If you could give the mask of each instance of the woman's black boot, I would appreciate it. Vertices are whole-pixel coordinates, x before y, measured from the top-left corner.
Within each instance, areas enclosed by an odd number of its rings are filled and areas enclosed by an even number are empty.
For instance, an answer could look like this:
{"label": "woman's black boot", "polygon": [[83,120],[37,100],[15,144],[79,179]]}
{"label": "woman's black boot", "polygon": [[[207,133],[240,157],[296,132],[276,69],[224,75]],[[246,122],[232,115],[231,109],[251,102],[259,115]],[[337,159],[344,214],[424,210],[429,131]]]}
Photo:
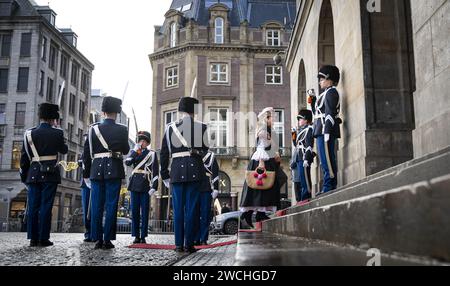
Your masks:
{"label": "woman's black boot", "polygon": [[253,211],[246,211],[248,212],[244,212],[241,216],[241,220],[245,220],[245,221],[249,227],[254,228],[254,226],[252,222],[252,217]]}

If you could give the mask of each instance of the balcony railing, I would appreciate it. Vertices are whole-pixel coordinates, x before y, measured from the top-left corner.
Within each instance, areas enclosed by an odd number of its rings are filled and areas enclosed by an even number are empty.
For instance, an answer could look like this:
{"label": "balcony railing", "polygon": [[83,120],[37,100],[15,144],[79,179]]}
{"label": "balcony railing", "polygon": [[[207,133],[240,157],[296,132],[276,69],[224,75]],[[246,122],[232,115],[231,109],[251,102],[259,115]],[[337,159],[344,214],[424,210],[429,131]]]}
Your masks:
{"label": "balcony railing", "polygon": [[236,156],[237,154],[237,148],[235,147],[211,147],[210,149],[216,156],[221,157]]}

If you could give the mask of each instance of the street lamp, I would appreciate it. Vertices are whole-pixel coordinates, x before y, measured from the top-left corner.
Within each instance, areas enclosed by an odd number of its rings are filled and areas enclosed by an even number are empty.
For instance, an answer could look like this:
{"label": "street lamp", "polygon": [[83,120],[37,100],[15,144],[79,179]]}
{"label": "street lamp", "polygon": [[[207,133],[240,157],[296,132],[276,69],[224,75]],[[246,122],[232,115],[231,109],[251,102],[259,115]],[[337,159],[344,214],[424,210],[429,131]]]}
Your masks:
{"label": "street lamp", "polygon": [[11,196],[11,192],[15,189],[11,187],[6,188],[7,192],[8,191],[7,212],[7,216],[6,220],[7,226],[6,231],[9,232],[9,222],[10,212]]}
{"label": "street lamp", "polygon": [[282,63],[283,58],[282,55],[286,55],[286,51],[279,51],[273,58],[274,63],[278,66],[280,66]]}

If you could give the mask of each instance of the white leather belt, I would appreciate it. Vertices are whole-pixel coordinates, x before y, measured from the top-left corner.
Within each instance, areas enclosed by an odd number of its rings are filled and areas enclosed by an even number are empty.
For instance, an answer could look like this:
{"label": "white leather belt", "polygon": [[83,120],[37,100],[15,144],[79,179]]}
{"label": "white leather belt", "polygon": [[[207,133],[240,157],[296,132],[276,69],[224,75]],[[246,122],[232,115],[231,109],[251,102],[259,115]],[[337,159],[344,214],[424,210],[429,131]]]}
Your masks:
{"label": "white leather belt", "polygon": [[151,175],[151,172],[143,170],[135,170],[137,171],[133,171],[132,174],[142,174]]}
{"label": "white leather belt", "polygon": [[314,117],[317,119],[321,118],[325,118],[325,114],[316,114]]}
{"label": "white leather belt", "polygon": [[172,158],[178,158],[191,157],[191,153],[189,152],[178,152],[180,153],[176,153],[172,154]]}
{"label": "white leather belt", "polygon": [[42,156],[38,158],[34,157],[32,158],[32,162],[39,162],[52,161],[57,160],[57,156]]}
{"label": "white leather belt", "polygon": [[121,154],[119,155],[119,153],[115,153],[107,152],[106,153],[102,153],[94,154],[94,159],[105,158],[112,158],[114,153],[115,154],[116,154],[120,156],[121,156]]}

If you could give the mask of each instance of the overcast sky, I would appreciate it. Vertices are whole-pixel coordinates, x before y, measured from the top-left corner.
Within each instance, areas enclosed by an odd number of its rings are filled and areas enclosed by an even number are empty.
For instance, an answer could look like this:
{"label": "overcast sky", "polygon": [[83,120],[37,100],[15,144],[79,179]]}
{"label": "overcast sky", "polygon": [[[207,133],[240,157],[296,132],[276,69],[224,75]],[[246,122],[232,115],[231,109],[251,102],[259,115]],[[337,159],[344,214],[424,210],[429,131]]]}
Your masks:
{"label": "overcast sky", "polygon": [[[49,5],[57,13],[56,24],[57,28],[64,28],[71,27],[78,36],[78,49],[96,66],[92,78],[92,89],[101,89],[111,96],[122,98],[126,85],[129,80],[128,90],[125,97],[124,109],[128,116],[132,118],[131,106],[135,108],[139,129],[150,130],[151,124],[150,112],[152,91],[152,71],[148,56],[153,50],[153,40],[154,26],[163,24],[164,16],[170,6],[172,0],[128,0],[124,1],[114,0],[34,0],[40,5]],[[134,122],[130,121],[130,134],[135,134]]]}

